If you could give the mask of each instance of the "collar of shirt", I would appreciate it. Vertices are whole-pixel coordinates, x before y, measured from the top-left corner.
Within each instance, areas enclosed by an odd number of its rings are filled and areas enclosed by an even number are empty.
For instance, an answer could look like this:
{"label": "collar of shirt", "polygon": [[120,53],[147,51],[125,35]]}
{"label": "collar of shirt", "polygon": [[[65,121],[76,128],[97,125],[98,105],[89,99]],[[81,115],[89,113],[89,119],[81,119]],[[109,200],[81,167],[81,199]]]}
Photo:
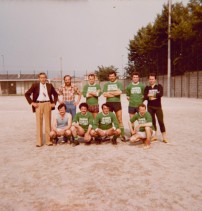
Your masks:
{"label": "collar of shirt", "polygon": [[136,83],[132,82],[133,85],[138,85],[140,83],[138,82]]}
{"label": "collar of shirt", "polygon": [[89,86],[93,86],[97,84],[96,83],[92,84],[88,83]]}

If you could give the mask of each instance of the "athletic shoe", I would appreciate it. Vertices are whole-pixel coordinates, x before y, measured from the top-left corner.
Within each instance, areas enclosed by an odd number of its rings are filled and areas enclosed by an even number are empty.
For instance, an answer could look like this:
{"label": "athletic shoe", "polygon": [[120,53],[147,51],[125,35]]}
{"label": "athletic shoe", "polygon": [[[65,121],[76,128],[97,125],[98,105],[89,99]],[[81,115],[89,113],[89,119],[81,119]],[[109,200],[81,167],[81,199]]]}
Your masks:
{"label": "athletic shoe", "polygon": [[[112,138],[112,140],[111,140],[113,145],[117,145],[117,139],[116,138]],[[125,138],[125,137],[124,136],[124,138]]]}
{"label": "athletic shoe", "polygon": [[151,142],[157,141],[158,140],[156,136],[154,136],[151,138]]}
{"label": "athletic shoe", "polygon": [[121,136],[120,138],[122,142],[127,142],[127,141],[125,137],[126,136]]}
{"label": "athletic shoe", "polygon": [[97,145],[101,144],[102,140],[100,137],[95,137],[95,141]]}
{"label": "athletic shoe", "polygon": [[168,143],[168,140],[167,139],[163,139],[164,144],[165,143]]}
{"label": "athletic shoe", "polygon": [[57,145],[57,144],[59,140],[57,137],[53,139],[53,144],[56,145]]}
{"label": "athletic shoe", "polygon": [[74,142],[72,146],[74,147],[80,144],[78,140],[74,140]]}

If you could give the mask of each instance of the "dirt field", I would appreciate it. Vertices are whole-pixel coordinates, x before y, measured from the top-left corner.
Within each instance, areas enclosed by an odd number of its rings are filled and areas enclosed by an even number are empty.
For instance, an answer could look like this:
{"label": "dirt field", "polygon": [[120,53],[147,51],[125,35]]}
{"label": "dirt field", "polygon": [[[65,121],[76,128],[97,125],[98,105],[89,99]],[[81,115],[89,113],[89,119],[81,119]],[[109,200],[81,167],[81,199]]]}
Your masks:
{"label": "dirt field", "polygon": [[[142,145],[131,145],[128,143],[119,142],[117,146],[106,143],[99,145],[94,144],[89,146],[82,144],[76,147],[69,145],[59,145],[51,147],[45,146],[38,148],[35,147],[35,117],[24,97],[12,97],[0,97],[0,117],[1,121],[0,134],[1,151],[0,156],[0,210],[5,211],[17,210],[22,211],[32,210],[41,211],[41,210],[54,211],[62,210],[67,211],[104,211],[102,210],[111,211],[139,211],[143,210],[154,211],[171,210],[176,211],[197,211],[202,210],[202,134],[202,100],[179,98],[163,98],[164,117],[168,135],[170,141],[168,145],[161,141],[160,133],[158,132],[159,141],[152,143],[151,149],[147,150],[143,150]],[[122,97],[124,112],[123,114],[125,127],[128,128],[127,123],[129,119],[127,110],[128,103],[124,95]],[[102,97],[100,104],[105,101]]]}

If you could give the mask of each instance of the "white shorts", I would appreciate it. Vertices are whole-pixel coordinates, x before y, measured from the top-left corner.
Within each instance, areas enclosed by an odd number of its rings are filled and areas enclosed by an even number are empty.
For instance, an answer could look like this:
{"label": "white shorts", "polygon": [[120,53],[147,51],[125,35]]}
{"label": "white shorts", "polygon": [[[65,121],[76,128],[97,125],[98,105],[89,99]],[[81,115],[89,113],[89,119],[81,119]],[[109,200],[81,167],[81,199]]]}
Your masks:
{"label": "white shorts", "polygon": [[[140,137],[141,138],[146,138],[146,132],[139,132],[141,131],[137,132],[137,133]],[[152,134],[151,137],[155,136],[155,132],[156,131],[152,130]]]}

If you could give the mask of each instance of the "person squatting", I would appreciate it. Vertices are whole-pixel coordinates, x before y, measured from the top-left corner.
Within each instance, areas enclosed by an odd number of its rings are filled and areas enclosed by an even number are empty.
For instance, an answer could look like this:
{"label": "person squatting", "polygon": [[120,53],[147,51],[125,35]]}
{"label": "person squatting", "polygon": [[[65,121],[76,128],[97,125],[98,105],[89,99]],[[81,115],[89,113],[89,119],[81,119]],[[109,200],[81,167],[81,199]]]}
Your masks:
{"label": "person squatting", "polygon": [[[157,82],[155,73],[150,73],[148,77],[148,84],[146,87],[139,81],[140,77],[138,72],[134,72],[131,77],[132,78],[131,82],[126,88],[126,95],[128,102],[128,108],[129,120],[128,124],[131,136],[127,139],[125,138],[124,127],[122,117],[121,95],[123,90],[123,86],[117,79],[116,72],[111,70],[108,74],[109,81],[104,84],[103,90],[102,91],[100,85],[95,82],[95,74],[92,73],[88,75],[88,83],[83,87],[83,91],[81,92],[76,85],[71,83],[71,76],[68,75],[64,76],[64,84],[59,88],[59,92],[57,93],[52,85],[46,82],[47,77],[45,73],[39,73],[39,82],[32,85],[32,86],[25,94],[26,99],[32,106],[34,112],[36,112],[37,126],[37,147],[41,147],[43,144],[42,135],[42,127],[43,115],[46,117],[46,144],[49,146],[55,145],[59,142],[61,144],[68,143],[74,146],[80,145],[81,139],[87,146],[93,143],[100,144],[107,141],[114,145],[118,145],[117,138],[119,138],[123,142],[129,142],[133,144],[140,141],[144,143],[144,148],[147,149],[151,147],[151,141],[157,140],[156,133],[157,128],[156,123],[156,118],[157,118],[162,136],[162,141],[167,144],[166,131],[163,119],[163,112],[161,103],[161,99],[163,95],[163,86]],[[51,108],[53,109],[57,101],[59,102],[58,108],[58,112],[53,118],[52,124],[50,124],[51,114]],[[99,111],[99,98],[102,94],[106,98],[106,102],[101,105],[101,111]],[[42,106],[49,102],[55,102],[46,108],[50,109],[46,112]],[[79,103],[82,96],[86,98],[86,102]],[[76,107],[78,103],[80,112],[76,112]],[[57,96],[62,94],[62,100]],[[147,106],[142,102],[147,101]],[[49,113],[47,119],[47,112]],[[38,113],[42,115],[39,117]]]}

